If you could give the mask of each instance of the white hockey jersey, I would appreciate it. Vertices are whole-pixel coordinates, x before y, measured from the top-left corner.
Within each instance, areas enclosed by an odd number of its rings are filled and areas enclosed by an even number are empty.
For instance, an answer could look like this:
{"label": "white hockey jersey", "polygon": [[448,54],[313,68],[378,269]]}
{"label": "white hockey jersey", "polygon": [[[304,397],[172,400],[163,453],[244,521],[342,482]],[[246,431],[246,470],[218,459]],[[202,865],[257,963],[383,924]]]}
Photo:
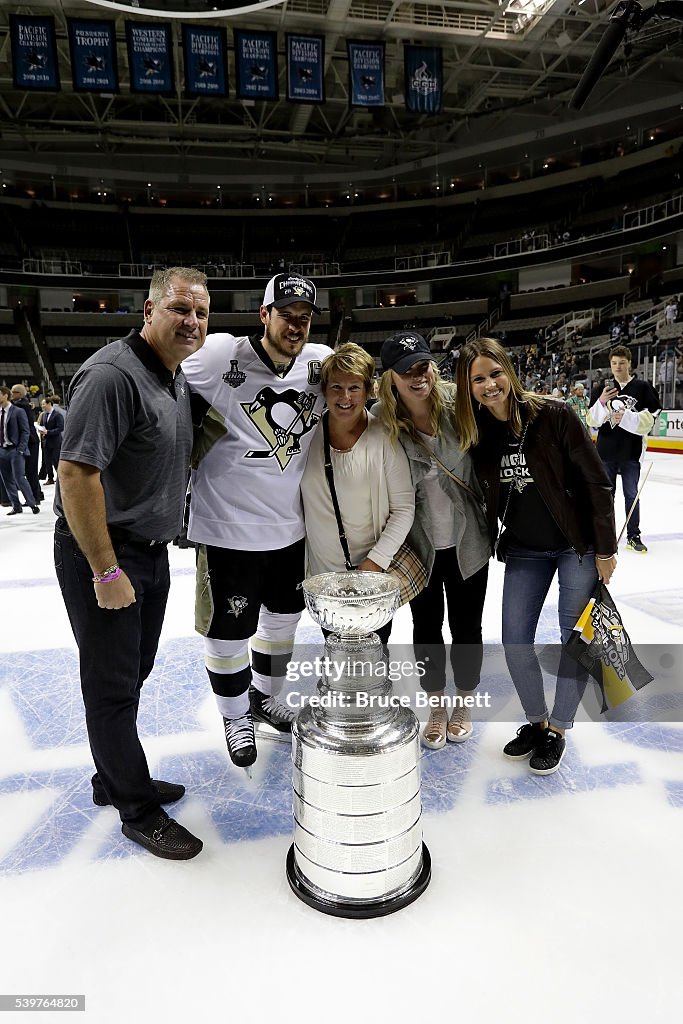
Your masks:
{"label": "white hockey jersey", "polygon": [[206,450],[192,474],[192,495],[188,535],[191,540],[213,546],[262,551],[284,548],[305,536],[299,484],[305,467],[308,448],[324,407],[319,367],[331,349],[319,343],[309,343],[280,376],[262,347],[260,339],[212,333],[202,348],[182,363],[183,372],[192,389],[211,406],[204,421],[208,425]]}

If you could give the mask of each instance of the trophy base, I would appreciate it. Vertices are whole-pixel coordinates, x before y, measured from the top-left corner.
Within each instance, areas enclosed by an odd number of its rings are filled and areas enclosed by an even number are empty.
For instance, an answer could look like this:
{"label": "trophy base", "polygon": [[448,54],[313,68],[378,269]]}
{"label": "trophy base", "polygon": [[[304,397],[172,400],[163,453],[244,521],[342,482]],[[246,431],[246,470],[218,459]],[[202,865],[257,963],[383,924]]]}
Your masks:
{"label": "trophy base", "polygon": [[257,739],[267,739],[282,743],[288,743],[291,747],[292,736],[291,732],[283,732],[276,729],[272,726],[265,722],[254,720],[254,727],[255,735]]}
{"label": "trophy base", "polygon": [[313,909],[332,916],[350,919],[366,919],[388,915],[404,908],[416,900],[426,889],[431,879],[431,859],[427,846],[422,843],[422,867],[419,874],[409,888],[396,896],[385,899],[365,902],[360,901],[328,900],[310,891],[306,886],[296,870],[293,843],[289,850],[286,859],[286,872],[290,887],[297,897]]}

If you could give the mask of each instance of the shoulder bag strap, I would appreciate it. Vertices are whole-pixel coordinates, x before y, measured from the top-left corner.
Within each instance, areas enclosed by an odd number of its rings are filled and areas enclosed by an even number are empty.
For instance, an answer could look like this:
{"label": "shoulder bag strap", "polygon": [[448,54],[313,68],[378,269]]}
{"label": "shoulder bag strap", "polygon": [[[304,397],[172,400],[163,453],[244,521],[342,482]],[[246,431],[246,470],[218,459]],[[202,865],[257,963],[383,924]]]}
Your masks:
{"label": "shoulder bag strap", "polygon": [[344,556],[347,571],[352,571],[354,567],[351,561],[349,548],[344,529],[334,482],[329,435],[329,425],[327,411],[323,416],[323,420],[324,470],[330,492],[338,530],[340,543]]}
{"label": "shoulder bag strap", "polygon": [[463,480],[446,467],[446,466],[438,457],[434,452],[421,442],[431,458],[445,474],[455,481],[458,485],[472,496],[486,516],[486,501],[484,497],[480,495]]}

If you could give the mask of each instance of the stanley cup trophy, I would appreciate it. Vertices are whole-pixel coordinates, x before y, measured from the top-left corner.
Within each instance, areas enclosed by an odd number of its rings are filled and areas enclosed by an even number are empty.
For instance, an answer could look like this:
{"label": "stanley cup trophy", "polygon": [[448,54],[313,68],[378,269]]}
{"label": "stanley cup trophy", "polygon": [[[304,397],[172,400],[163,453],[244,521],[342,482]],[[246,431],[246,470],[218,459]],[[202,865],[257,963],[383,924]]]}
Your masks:
{"label": "stanley cup trophy", "polygon": [[318,911],[342,917],[367,918],[389,914],[413,902],[426,889],[431,877],[431,857],[422,840],[418,721],[412,711],[394,696],[377,630],[389,621],[399,606],[399,587],[391,574],[351,572],[321,574],[303,583],[307,610],[323,629],[333,631],[326,641],[324,669],[316,697],[299,713],[292,730],[294,840],[287,857],[287,877],[296,896]]}

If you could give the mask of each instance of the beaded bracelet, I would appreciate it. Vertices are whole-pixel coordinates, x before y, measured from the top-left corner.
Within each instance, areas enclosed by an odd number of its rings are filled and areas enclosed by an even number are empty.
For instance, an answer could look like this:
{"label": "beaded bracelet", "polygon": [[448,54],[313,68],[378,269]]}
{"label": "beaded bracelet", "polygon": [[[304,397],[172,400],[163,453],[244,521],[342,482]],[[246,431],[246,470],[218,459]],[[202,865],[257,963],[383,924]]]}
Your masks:
{"label": "beaded bracelet", "polygon": [[119,565],[117,563],[107,568],[101,573],[93,575],[92,582],[97,583],[106,583],[111,582],[117,579],[121,576],[121,570]]}

